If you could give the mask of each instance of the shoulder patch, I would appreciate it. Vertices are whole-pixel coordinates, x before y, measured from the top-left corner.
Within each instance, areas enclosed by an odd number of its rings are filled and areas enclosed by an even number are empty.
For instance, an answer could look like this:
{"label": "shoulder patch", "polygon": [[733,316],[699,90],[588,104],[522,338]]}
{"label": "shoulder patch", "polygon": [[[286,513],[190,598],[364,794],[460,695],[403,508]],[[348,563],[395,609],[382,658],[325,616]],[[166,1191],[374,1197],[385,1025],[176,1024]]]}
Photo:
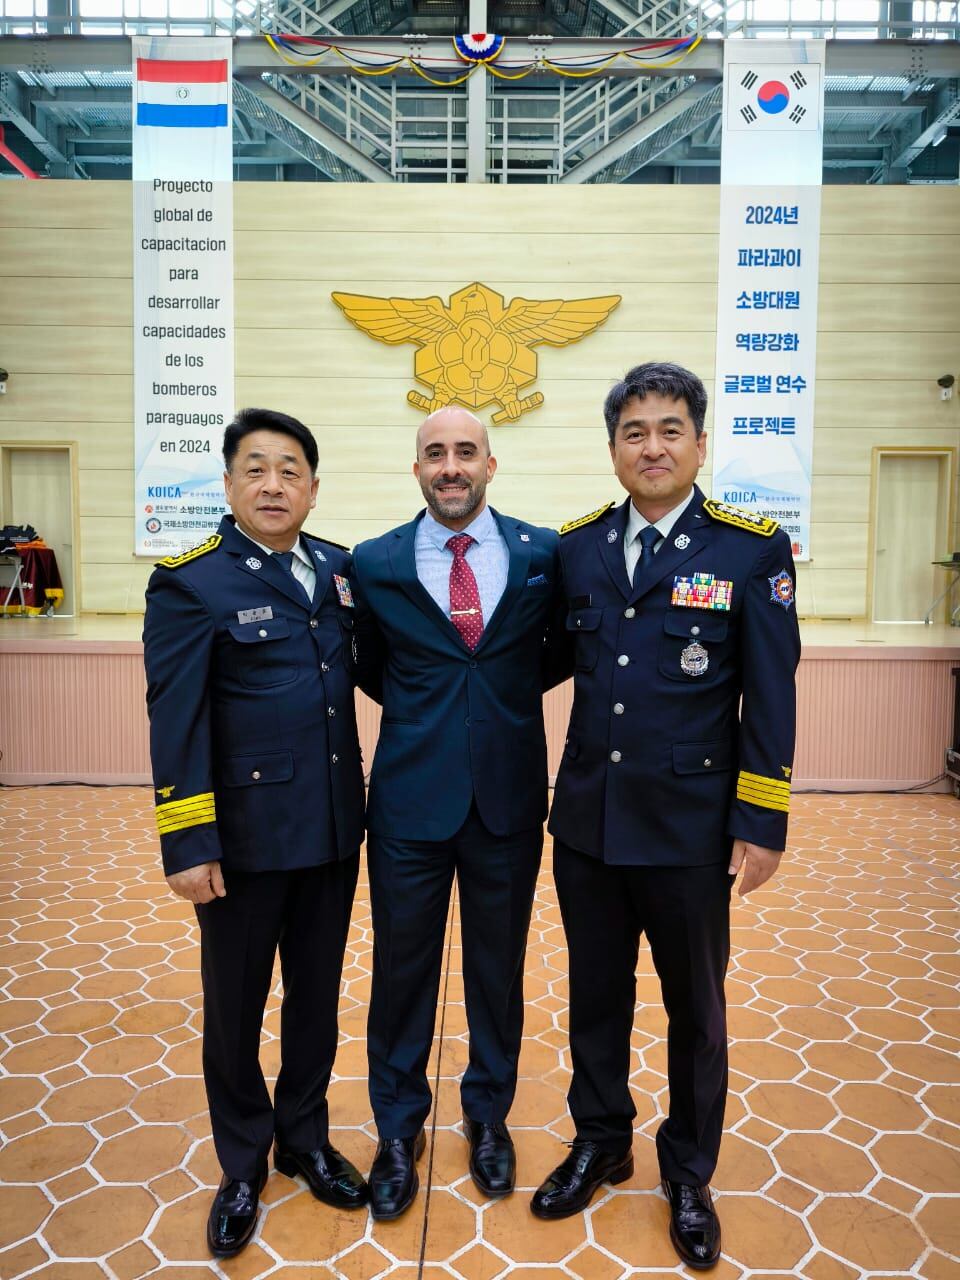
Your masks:
{"label": "shoulder patch", "polygon": [[559,531],[561,535],[569,533],[577,529],[587,525],[595,521],[605,514],[615,505],[612,500],[605,505],[590,513],[568,522],[562,525]]}
{"label": "shoulder patch", "polygon": [[772,536],[780,527],[777,521],[727,504],[714,499],[707,499],[703,505],[704,511],[714,520],[766,537]]}
{"label": "shoulder patch", "polygon": [[171,569],[176,569],[189,562],[213,551],[220,545],[222,538],[220,534],[214,534],[202,543],[175,556],[168,556],[155,563],[157,567],[163,567]]}

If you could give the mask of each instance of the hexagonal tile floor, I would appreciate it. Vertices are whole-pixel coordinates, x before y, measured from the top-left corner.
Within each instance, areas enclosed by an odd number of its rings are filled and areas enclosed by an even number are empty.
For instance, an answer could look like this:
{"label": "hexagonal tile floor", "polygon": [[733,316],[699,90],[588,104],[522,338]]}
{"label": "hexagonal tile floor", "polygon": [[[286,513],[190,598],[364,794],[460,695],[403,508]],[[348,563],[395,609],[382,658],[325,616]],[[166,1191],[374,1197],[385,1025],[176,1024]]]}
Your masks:
{"label": "hexagonal tile floor", "polygon": [[[586,1215],[548,1226],[529,1215],[528,1195],[561,1157],[572,1131],[564,1100],[569,1073],[564,942],[547,858],[540,878],[527,965],[527,1016],[517,1099],[509,1121],[519,1149],[519,1190],[506,1201],[483,1203],[467,1175],[456,1086],[467,1052],[456,910],[450,915],[448,960],[432,1061],[436,1102],[418,1202],[402,1220],[383,1224],[321,1206],[294,1180],[272,1173],[255,1241],[237,1260],[217,1265],[204,1256],[203,1225],[217,1175],[200,1072],[198,954],[192,912],[164,889],[147,790],[60,788],[1,792],[5,938],[0,948],[4,1000],[0,1008],[0,1279],[125,1280],[160,1274],[168,1280],[398,1276],[490,1280],[498,1276],[599,1280],[684,1274],[666,1238],[667,1210],[658,1189],[653,1137],[665,1104],[664,1016],[647,954],[639,972],[632,1080],[638,1109],[635,1177],[596,1199]],[[732,1079],[725,1140],[715,1183],[725,1240],[717,1278],[790,1276],[808,1280],[878,1280],[880,1276],[960,1277],[960,960],[957,943],[958,802],[947,796],[805,796],[796,798],[789,857],[775,882],[735,907],[729,983]],[[364,1028],[371,944],[369,896],[361,878],[344,974],[340,1050],[330,1097],[334,1139],[364,1170],[375,1144],[365,1086]],[[278,999],[269,1004],[262,1052],[268,1076],[277,1068]]]}

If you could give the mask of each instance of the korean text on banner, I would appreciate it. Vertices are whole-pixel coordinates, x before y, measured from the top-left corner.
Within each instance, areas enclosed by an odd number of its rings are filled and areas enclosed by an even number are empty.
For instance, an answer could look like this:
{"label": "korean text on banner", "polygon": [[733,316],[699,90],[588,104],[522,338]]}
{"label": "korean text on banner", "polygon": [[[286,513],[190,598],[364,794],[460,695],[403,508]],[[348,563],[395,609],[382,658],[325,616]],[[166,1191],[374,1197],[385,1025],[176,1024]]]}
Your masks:
{"label": "korean text on banner", "polygon": [[821,41],[744,41],[725,45],[716,365],[713,446],[713,495],[721,500],[776,519],[790,536],[796,559],[809,560],[811,485],[815,386],[825,44]]}
{"label": "korean text on banner", "polygon": [[193,546],[216,528],[224,509],[221,451],[223,429],[233,416],[234,374],[231,41],[225,38],[133,38],[135,525],[135,555],[162,556]]}

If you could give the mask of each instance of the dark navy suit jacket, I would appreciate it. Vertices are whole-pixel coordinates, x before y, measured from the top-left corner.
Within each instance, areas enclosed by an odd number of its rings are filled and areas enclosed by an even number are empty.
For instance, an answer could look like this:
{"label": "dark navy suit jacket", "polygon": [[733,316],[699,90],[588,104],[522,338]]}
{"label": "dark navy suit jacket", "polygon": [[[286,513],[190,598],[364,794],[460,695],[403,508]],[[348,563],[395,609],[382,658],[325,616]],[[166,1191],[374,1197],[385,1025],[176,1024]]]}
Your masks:
{"label": "dark navy suit jacket", "polygon": [[310,605],[292,577],[239,531],[227,515],[208,549],[173,559],[173,567],[158,565],[147,587],[144,644],[155,800],[165,871],[168,875],[208,861],[222,860],[225,868],[249,872],[303,868],[356,854],[363,838],[363,779],[354,708],[352,654],[355,609],[351,605],[349,553],[335,545],[301,533],[316,570],[315,597]]}
{"label": "dark navy suit jacket", "polygon": [[541,824],[547,813],[547,763],[542,707],[542,690],[549,681],[550,629],[559,583],[557,533],[493,513],[510,555],[507,580],[500,602],[487,622],[477,649],[473,653],[416,576],[415,537],[422,512],[411,522],[354,548],[353,571],[363,616],[358,634],[360,686],[384,705],[368,800],[369,832],[409,840],[439,841],[451,837],[462,827],[474,798],[483,823],[495,836],[509,835]]}
{"label": "dark navy suit jacket", "polygon": [[[789,538],[778,528],[768,536],[712,518],[699,488],[654,558],[654,580],[631,587],[623,558],[630,498],[561,537],[561,552],[567,601],[566,629],[575,649],[574,702],[548,829],[564,844],[613,864],[667,866],[702,865],[726,860],[734,837],[781,851],[785,846],[795,734],[795,672],[801,647],[793,591],[795,573]],[[684,595],[678,580],[700,574],[730,585],[729,608],[717,608]]]}

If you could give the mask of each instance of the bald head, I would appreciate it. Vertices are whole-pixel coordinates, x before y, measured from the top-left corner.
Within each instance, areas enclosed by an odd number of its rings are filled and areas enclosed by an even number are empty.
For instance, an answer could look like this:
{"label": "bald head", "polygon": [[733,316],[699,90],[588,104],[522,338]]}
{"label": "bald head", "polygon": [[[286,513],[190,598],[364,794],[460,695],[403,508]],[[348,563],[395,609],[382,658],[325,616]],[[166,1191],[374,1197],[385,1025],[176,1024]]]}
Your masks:
{"label": "bald head", "polygon": [[449,406],[432,413],[420,426],[416,438],[417,457],[413,469],[431,513],[442,524],[455,531],[465,528],[486,504],[485,491],[496,470],[496,459],[492,456],[487,428],[474,414],[463,408]]}
{"label": "bald head", "polygon": [[437,432],[445,433],[447,429],[479,441],[485,454],[489,456],[491,452],[488,430],[484,423],[474,414],[467,409],[454,406],[448,406],[435,411],[426,418],[417,430],[416,441],[416,452],[419,459],[422,455],[425,441],[434,437]]}

